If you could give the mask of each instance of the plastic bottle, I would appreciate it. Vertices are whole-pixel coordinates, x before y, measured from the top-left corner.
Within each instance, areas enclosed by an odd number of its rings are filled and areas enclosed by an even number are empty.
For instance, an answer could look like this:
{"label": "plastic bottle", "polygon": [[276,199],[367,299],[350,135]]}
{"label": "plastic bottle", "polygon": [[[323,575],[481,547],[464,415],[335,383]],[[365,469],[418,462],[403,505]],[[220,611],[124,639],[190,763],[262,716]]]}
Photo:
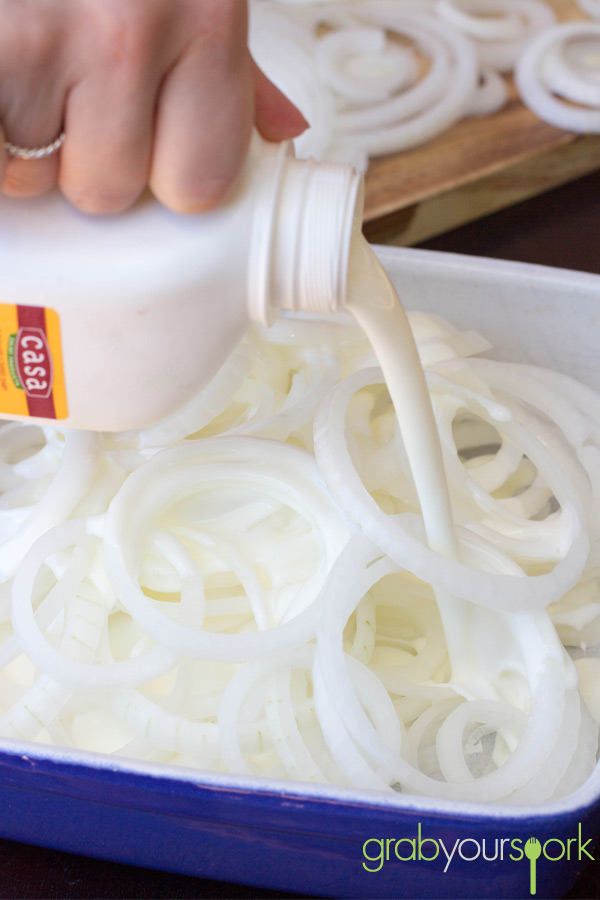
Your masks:
{"label": "plastic bottle", "polygon": [[96,218],[76,211],[57,192],[31,201],[2,199],[0,207],[0,417],[38,421],[94,430],[120,430],[150,425],[184,404],[215,372],[252,322],[271,324],[280,308],[332,314],[344,300],[352,230],[361,215],[361,179],[350,167],[295,160],[289,146],[269,144],[255,136],[243,174],[228,202],[214,212],[193,216],[176,216],[148,196],[124,215]]}

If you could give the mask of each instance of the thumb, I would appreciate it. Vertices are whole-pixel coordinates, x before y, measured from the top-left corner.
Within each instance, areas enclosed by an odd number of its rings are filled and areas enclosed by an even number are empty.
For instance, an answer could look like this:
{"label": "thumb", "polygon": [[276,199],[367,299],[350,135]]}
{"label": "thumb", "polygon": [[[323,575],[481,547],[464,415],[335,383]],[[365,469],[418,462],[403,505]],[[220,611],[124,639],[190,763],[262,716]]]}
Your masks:
{"label": "thumb", "polygon": [[253,61],[253,73],[255,100],[255,124],[262,136],[268,141],[280,141],[296,137],[309,127],[309,124],[301,113],[267,77]]}

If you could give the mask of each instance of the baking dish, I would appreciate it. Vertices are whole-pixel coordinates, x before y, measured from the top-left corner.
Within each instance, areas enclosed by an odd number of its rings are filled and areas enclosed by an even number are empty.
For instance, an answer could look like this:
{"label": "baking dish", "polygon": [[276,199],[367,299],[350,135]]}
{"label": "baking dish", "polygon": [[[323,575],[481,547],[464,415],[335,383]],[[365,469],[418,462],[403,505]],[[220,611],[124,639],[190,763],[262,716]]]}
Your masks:
{"label": "baking dish", "polygon": [[[215,879],[331,897],[521,897],[529,895],[529,861],[515,850],[533,836],[548,847],[548,855],[562,858],[537,860],[537,894],[546,897],[561,897],[594,852],[593,841],[600,833],[600,770],[571,798],[541,807],[477,806],[416,798],[210,774],[28,744],[0,744],[0,836],[112,860]],[[408,308],[442,314],[459,327],[479,330],[494,342],[494,357],[550,366],[573,375],[600,390],[596,353],[600,332],[600,277],[546,268],[404,249],[379,248],[378,252]],[[397,845],[406,857],[413,846],[418,858],[399,860],[393,852]]]}

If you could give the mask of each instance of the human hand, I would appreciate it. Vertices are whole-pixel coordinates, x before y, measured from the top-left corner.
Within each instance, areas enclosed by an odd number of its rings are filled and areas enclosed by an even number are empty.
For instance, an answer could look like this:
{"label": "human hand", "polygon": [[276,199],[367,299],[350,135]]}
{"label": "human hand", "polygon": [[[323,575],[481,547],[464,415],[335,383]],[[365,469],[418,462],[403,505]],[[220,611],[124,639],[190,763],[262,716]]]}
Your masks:
{"label": "human hand", "polygon": [[182,213],[201,212],[221,203],[243,165],[253,125],[269,140],[282,140],[299,134],[306,124],[300,114],[260,71],[251,58],[246,44],[247,0],[0,0],[0,149],[5,140],[22,147],[41,147],[51,142],[64,128],[66,139],[59,154],[38,160],[21,160],[0,152],[0,179],[3,194],[26,198],[44,193],[57,182],[65,196],[77,207],[88,213],[116,213],[129,207],[148,185],[163,205]]}

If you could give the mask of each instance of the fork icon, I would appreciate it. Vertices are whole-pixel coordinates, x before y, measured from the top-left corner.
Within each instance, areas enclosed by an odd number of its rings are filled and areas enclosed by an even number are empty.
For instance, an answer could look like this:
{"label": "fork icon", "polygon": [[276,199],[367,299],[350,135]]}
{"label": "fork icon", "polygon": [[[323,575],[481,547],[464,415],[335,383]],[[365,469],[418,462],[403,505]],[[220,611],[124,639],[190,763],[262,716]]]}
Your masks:
{"label": "fork icon", "polygon": [[536,861],[539,857],[541,855],[542,849],[540,841],[536,838],[533,837],[528,839],[524,847],[525,856],[530,860],[530,891],[531,895],[536,895]]}

